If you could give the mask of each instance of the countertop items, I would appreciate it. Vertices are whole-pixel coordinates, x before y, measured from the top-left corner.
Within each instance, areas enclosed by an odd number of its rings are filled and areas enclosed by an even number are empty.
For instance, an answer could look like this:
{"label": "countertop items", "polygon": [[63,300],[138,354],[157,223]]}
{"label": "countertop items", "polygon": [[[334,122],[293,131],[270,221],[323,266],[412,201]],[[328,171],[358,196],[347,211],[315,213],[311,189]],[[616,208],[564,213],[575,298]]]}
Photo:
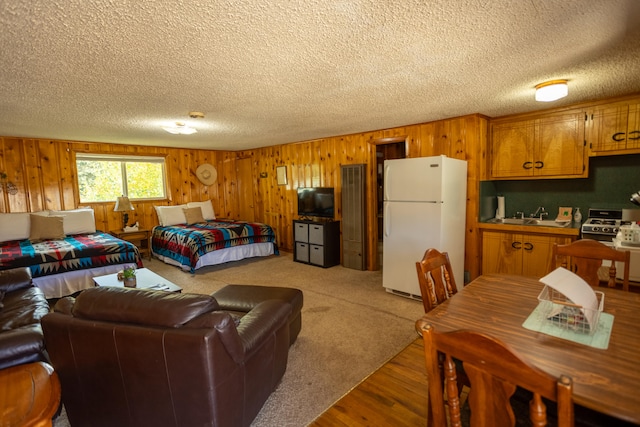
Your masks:
{"label": "countertop items", "polygon": [[497,230],[506,230],[524,232],[532,234],[556,234],[574,236],[579,236],[581,223],[569,222],[563,223],[552,220],[540,220],[533,218],[510,218],[498,219],[494,218],[477,224],[480,229]]}
{"label": "countertop items", "polygon": [[559,210],[558,216],[556,217],[556,221],[563,222],[571,222],[572,218],[572,208],[570,207],[560,207]]}

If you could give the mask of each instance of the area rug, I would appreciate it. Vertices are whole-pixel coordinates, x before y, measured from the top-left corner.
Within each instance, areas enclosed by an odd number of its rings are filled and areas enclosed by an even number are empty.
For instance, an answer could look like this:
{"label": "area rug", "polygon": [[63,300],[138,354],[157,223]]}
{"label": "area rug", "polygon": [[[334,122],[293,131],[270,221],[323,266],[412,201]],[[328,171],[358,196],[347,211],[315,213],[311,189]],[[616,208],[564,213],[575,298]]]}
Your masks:
{"label": "area rug", "polygon": [[[387,293],[382,286],[382,273],[349,269],[339,266],[326,269],[294,262],[290,253],[283,252],[278,256],[240,261],[201,269],[192,274],[156,260],[144,262],[146,267],[183,288],[183,292],[210,294],[228,284],[245,284],[294,287],[303,290],[302,329],[297,340],[290,349],[287,370],[280,384],[267,401],[253,423],[252,427],[299,427],[306,426],[337,400],[415,339],[414,323],[423,313],[422,302]],[[54,427],[68,427],[69,423],[64,412],[54,422]]]}

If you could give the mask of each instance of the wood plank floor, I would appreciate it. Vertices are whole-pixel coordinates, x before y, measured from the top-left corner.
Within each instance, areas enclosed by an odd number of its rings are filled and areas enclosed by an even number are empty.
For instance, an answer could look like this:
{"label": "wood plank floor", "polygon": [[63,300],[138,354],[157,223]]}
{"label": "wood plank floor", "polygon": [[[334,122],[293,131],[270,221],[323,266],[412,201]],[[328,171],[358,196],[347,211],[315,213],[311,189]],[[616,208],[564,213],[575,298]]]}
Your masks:
{"label": "wood plank floor", "polygon": [[[309,427],[330,427],[391,426],[397,427],[410,426],[426,426],[428,389],[422,337],[417,339],[355,387],[311,423]],[[462,401],[466,400],[468,389],[465,388],[461,397]],[[632,292],[640,292],[640,286],[634,287],[630,286]]]}
{"label": "wood plank floor", "polygon": [[427,378],[425,365],[423,343],[421,337],[416,340],[376,371],[369,376],[310,424],[313,427],[367,426],[426,426],[427,406]]}

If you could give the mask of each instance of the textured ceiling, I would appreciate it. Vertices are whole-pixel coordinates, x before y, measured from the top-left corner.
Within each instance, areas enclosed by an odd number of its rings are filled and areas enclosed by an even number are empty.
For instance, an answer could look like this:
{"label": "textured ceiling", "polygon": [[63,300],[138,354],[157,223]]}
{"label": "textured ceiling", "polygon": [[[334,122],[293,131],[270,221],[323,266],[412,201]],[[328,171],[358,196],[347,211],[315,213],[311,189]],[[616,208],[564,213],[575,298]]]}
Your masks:
{"label": "textured ceiling", "polygon": [[[0,4],[0,135],[208,149],[238,150],[413,124],[473,113],[495,117],[613,96],[640,92],[640,0],[339,0],[201,0],[183,1],[95,0],[3,0]],[[569,79],[569,97],[544,105],[533,100],[535,84],[555,78]],[[159,127],[177,121],[193,124],[199,133],[191,135],[171,135]],[[204,111],[205,119],[190,120],[188,111]]]}

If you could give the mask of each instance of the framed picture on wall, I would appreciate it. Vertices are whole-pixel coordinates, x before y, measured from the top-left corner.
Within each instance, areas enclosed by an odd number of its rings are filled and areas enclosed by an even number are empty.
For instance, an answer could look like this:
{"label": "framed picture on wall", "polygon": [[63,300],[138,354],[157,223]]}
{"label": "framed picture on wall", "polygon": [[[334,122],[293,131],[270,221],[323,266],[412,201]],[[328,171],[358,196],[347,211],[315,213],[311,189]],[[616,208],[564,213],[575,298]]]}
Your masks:
{"label": "framed picture on wall", "polygon": [[287,183],[287,173],[286,166],[278,166],[276,169],[277,180],[277,184],[280,185],[286,185]]}

